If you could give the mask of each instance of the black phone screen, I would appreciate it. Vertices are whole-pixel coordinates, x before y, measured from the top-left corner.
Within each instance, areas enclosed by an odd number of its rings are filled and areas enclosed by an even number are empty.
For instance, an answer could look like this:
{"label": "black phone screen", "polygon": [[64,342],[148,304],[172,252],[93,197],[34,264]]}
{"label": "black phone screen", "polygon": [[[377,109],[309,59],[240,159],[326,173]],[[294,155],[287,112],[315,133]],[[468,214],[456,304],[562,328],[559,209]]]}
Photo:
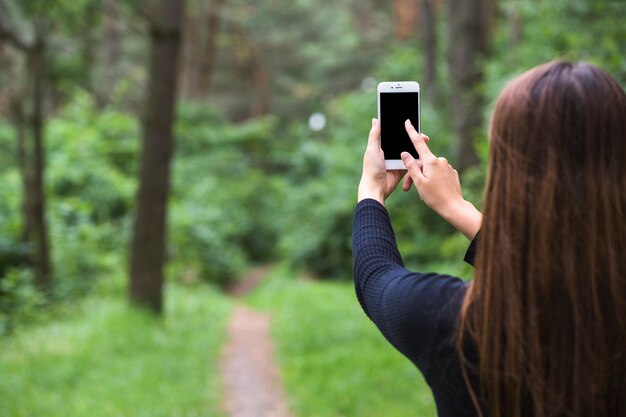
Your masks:
{"label": "black phone screen", "polygon": [[405,151],[410,153],[414,158],[418,158],[418,154],[405,129],[405,122],[408,118],[419,133],[420,129],[420,115],[419,92],[381,92],[380,95],[380,111],[381,145],[386,160],[400,159],[401,153]]}

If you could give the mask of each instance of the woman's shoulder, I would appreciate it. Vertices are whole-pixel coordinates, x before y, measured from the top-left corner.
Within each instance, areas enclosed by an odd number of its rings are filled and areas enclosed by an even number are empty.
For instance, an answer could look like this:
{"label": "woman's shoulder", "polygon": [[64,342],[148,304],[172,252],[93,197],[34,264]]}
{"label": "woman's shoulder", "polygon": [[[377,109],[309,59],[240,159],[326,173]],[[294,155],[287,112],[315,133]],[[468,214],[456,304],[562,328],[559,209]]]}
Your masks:
{"label": "woman's shoulder", "polygon": [[430,366],[430,360],[432,353],[441,342],[443,335],[451,334],[456,324],[468,284],[459,278],[447,275],[432,273],[414,273],[407,271],[406,273],[389,282],[382,296],[382,307],[387,337],[394,346],[413,361],[425,373]]}

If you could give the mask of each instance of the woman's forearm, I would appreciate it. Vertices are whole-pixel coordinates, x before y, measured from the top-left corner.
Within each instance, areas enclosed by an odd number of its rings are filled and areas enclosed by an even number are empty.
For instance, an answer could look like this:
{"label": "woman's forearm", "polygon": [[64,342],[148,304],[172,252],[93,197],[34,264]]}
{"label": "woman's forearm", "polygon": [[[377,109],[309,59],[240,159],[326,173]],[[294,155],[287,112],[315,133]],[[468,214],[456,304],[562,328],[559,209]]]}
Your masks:
{"label": "woman's forearm", "polygon": [[384,277],[388,272],[403,266],[402,259],[397,247],[394,234],[388,214],[383,205],[371,199],[365,199],[357,205],[354,222],[352,243],[353,247],[355,287],[358,299],[366,313],[373,319],[370,312],[370,307],[374,304],[374,311],[379,309],[380,296],[386,285]]}
{"label": "woman's forearm", "polygon": [[478,209],[471,203],[466,200],[459,200],[440,209],[436,210],[438,214],[457,230],[467,237],[470,241],[473,240],[480,229],[482,221],[482,215]]}

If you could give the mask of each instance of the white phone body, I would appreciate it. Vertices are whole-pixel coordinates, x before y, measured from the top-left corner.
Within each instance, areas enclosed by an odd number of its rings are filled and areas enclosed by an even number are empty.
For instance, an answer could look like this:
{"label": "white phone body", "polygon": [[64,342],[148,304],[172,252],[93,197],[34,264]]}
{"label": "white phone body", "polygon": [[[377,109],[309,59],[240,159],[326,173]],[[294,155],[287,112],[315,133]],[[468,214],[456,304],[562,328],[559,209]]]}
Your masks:
{"label": "white phone body", "polygon": [[[410,111],[413,116],[409,117],[418,132],[421,132],[420,119],[421,108],[420,91],[420,87],[418,83],[414,81],[396,81],[392,82],[382,82],[378,84],[377,91],[378,118],[381,128],[381,141],[388,141],[391,139],[384,137],[385,125],[385,120],[381,117],[385,116],[381,112],[381,93],[417,93],[417,108],[411,108]],[[407,168],[397,154],[391,156],[385,155],[386,170],[402,170]],[[417,125],[415,122],[415,113],[417,118]],[[390,138],[393,140],[397,138]]]}

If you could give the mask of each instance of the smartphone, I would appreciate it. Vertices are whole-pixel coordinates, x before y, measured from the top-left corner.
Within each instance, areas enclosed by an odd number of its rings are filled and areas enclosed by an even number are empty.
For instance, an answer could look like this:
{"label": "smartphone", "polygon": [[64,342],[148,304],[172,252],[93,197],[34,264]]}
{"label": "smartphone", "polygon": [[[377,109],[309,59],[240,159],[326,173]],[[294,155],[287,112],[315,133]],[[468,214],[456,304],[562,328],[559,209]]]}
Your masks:
{"label": "smartphone", "polygon": [[381,130],[381,146],[385,156],[386,170],[406,169],[400,157],[402,152],[409,152],[415,159],[419,156],[405,128],[405,122],[408,118],[419,133],[421,131],[420,122],[420,85],[414,81],[399,81],[395,82],[382,82],[377,86],[378,104],[378,118]]}

